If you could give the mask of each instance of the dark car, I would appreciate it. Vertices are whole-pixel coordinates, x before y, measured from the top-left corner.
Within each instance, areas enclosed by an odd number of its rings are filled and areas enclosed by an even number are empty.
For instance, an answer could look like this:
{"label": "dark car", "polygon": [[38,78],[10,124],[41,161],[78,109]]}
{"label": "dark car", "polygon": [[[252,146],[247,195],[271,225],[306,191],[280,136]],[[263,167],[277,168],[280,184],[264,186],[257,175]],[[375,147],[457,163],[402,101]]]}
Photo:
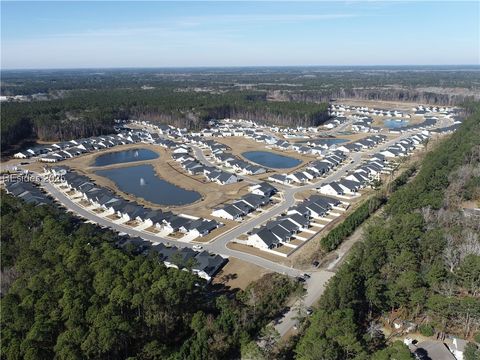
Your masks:
{"label": "dark car", "polygon": [[306,280],[302,277],[298,277],[295,279],[299,282],[305,282]]}
{"label": "dark car", "polygon": [[320,264],[319,261],[314,261],[313,260],[312,265],[317,268]]}
{"label": "dark car", "polygon": [[309,274],[305,273],[301,276],[303,276],[303,278],[309,279],[311,276]]}

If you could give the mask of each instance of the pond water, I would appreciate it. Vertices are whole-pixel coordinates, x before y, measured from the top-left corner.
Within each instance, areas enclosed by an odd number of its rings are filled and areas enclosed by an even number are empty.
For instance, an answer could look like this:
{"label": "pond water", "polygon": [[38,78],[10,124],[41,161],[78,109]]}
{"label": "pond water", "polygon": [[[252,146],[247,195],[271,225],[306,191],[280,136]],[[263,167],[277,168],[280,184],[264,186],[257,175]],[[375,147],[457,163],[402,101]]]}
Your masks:
{"label": "pond water", "polygon": [[158,177],[154,170],[153,165],[147,165],[130,166],[121,168],[100,170],[96,171],[96,174],[103,176],[113,181],[121,191],[140,197],[152,203],[160,205],[183,205],[192,203],[201,198],[200,192],[192,191],[183,189],[173,184]]}
{"label": "pond water", "polygon": [[138,161],[150,160],[158,158],[159,156],[157,153],[148,149],[131,149],[127,150],[107,153],[99,156],[95,159],[94,166],[105,166],[115,164],[131,162]]}
{"label": "pond water", "polygon": [[408,120],[396,119],[392,119],[388,120],[384,120],[384,126],[390,129],[393,129],[400,128],[408,126],[409,123]]}
{"label": "pond water", "polygon": [[278,169],[285,168],[291,168],[301,164],[302,161],[294,158],[270,152],[264,151],[251,151],[242,153],[245,158],[253,162],[266,167]]}

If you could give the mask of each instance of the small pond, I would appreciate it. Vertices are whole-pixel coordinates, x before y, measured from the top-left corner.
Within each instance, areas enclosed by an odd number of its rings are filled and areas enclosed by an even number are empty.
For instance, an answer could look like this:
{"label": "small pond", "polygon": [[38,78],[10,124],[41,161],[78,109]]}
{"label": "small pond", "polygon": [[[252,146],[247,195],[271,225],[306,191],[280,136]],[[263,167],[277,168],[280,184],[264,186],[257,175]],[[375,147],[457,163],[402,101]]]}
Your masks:
{"label": "small pond", "polygon": [[131,149],[127,150],[107,153],[99,156],[95,159],[94,166],[104,166],[122,163],[126,163],[130,162],[150,160],[158,158],[159,156],[157,153],[148,149]]}
{"label": "small pond", "polygon": [[285,168],[291,168],[296,166],[302,163],[302,161],[294,158],[266,151],[251,151],[242,153],[245,158],[253,162],[266,167],[278,169]]}
{"label": "small pond", "polygon": [[183,205],[192,203],[201,198],[201,194],[195,191],[186,190],[158,177],[152,165],[145,165],[131,166],[113,169],[97,170],[96,174],[107,178],[114,182],[121,191],[144,199],[152,203],[160,205]]}
{"label": "small pond", "polygon": [[387,120],[384,120],[384,126],[390,129],[395,129],[404,127],[408,126],[409,123],[408,120],[396,119],[391,119]]}

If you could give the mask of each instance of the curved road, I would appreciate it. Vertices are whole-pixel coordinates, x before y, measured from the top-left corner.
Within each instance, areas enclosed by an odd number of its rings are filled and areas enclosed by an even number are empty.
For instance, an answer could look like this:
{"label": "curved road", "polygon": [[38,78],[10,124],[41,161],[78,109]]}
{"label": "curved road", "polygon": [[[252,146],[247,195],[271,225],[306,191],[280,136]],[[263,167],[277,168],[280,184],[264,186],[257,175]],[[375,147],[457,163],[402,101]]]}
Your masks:
{"label": "curved road", "polygon": [[[222,255],[235,257],[273,271],[293,276],[299,275],[300,271],[265,259],[261,257],[227,248],[227,243],[241,235],[245,234],[269,220],[278,216],[294,205],[296,200],[295,197],[296,193],[309,189],[313,189],[325,183],[338,180],[349,171],[358,166],[361,161],[362,155],[366,155],[371,154],[389,146],[403,138],[410,136],[412,133],[404,133],[392,140],[386,142],[368,151],[360,153],[352,153],[349,162],[340,166],[332,173],[326,177],[320,179],[316,182],[296,187],[284,187],[281,192],[283,196],[280,202],[271,208],[250,219],[244,221],[238,226],[226,232],[211,240],[210,243],[202,245],[207,250]],[[117,231],[126,233],[132,236],[138,236],[150,241],[168,243],[181,247],[193,247],[194,244],[173,240],[169,238],[164,238],[148,232],[134,229],[131,227],[115,223],[110,220],[84,208],[72,200],[50,183],[43,182],[42,185],[49,193],[68,209],[78,214],[84,218],[103,226],[112,228]],[[203,152],[197,147],[193,147],[196,153],[198,159],[212,165],[203,155]]]}
{"label": "curved road", "polygon": [[[309,189],[313,189],[325,183],[338,180],[348,172],[359,165],[362,159],[362,155],[368,155],[379,151],[406,137],[419,132],[417,130],[401,134],[397,137],[365,152],[350,154],[350,159],[325,178],[321,178],[317,182],[297,187],[282,187],[282,199],[279,203],[255,217],[243,222],[238,226],[220,235],[209,243],[202,246],[207,250],[227,257],[231,256],[276,272],[292,276],[298,276],[302,274],[300,270],[282,265],[255,255],[227,248],[227,243],[241,235],[249,232],[263,223],[279,215],[295,204],[295,193]],[[73,201],[49,182],[43,182],[42,186],[67,209],[97,224],[134,236],[138,236],[152,242],[160,242],[167,243],[181,247],[191,247],[195,244],[163,238],[148,232],[137,230],[121,224],[117,224],[86,209]],[[333,276],[334,272],[326,270],[330,268],[328,263],[322,269],[311,273],[311,278],[306,281],[306,296],[296,304],[301,308],[312,306],[321,296],[329,279]],[[284,315],[275,326],[281,337],[285,336],[296,323],[297,309],[293,308]],[[205,165],[214,166],[205,156],[200,148],[192,145],[196,158]],[[254,183],[259,181],[241,176],[246,180]],[[443,121],[439,121],[436,126],[440,127]]]}

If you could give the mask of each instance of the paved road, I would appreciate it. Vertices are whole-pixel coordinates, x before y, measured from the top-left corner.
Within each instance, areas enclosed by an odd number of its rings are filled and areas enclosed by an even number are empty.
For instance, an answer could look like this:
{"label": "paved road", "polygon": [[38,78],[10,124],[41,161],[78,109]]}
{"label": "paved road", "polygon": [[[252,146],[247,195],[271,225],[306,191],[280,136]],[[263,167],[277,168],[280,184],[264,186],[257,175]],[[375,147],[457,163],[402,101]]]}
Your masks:
{"label": "paved road", "polygon": [[307,279],[305,286],[306,290],[306,294],[303,299],[298,300],[293,307],[278,320],[275,325],[275,329],[280,333],[280,337],[284,337],[298,322],[297,316],[305,316],[305,312],[306,308],[310,307],[316,303],[323,293],[328,280],[335,274],[334,272],[322,270],[310,274],[310,279]]}
{"label": "paved road", "polygon": [[[410,133],[406,133],[375,148],[366,152],[351,154],[351,160],[326,177],[320,179],[316,182],[297,187],[286,187],[282,192],[282,200],[278,204],[254,217],[244,221],[238,226],[214,239],[211,243],[203,245],[205,249],[215,253],[227,256],[232,256],[276,272],[283,273],[293,276],[297,276],[300,272],[298,270],[287,267],[254,255],[230,249],[226,246],[228,242],[242,235],[247,233],[269,220],[278,216],[295,204],[295,197],[296,193],[309,189],[313,189],[324,183],[338,180],[348,172],[359,165],[362,155],[377,152],[386,147],[401,139],[411,135]],[[158,242],[169,243],[181,247],[192,247],[194,244],[173,240],[169,238],[165,238],[143,231],[136,230],[128,226],[117,224],[86,209],[74,202],[50,183],[44,183],[44,188],[49,192],[61,203],[68,209],[89,220],[104,226],[109,227],[117,231],[126,233],[132,236],[139,236],[153,242]],[[209,162],[204,157],[201,149],[197,148],[198,159],[204,161]]]}
{"label": "paved road", "polygon": [[[199,147],[195,145],[190,144],[190,146],[193,150],[195,156],[198,161],[204,165],[213,167],[217,167],[217,165],[209,161],[206,157],[202,149]],[[245,181],[253,184],[262,182],[263,181],[254,178],[250,178],[250,177],[238,174],[235,174],[237,177],[242,179]]]}
{"label": "paved road", "polygon": [[[276,272],[292,276],[300,276],[302,271],[267,260],[261,257],[227,248],[228,242],[248,232],[282,213],[295,204],[295,193],[309,189],[313,189],[325,183],[338,180],[349,171],[357,167],[360,163],[363,155],[373,154],[419,131],[413,131],[408,133],[399,134],[399,136],[365,152],[350,154],[349,160],[325,178],[321,178],[317,182],[297,187],[283,187],[281,202],[257,216],[242,222],[239,226],[221,235],[208,244],[202,246],[207,250],[225,256],[231,256]],[[168,243],[181,247],[192,247],[194,244],[163,238],[147,232],[136,230],[124,225],[114,223],[108,219],[99,216],[95,213],[87,210],[71,200],[50,183],[43,183],[44,188],[68,209],[91,221],[103,226],[109,227],[117,231],[126,233],[132,236],[139,236],[150,241]],[[335,273],[325,270],[329,267],[327,263],[323,270],[313,272],[310,279],[305,283],[306,295],[300,302],[300,307],[308,307],[314,304],[322,295],[326,284]],[[296,323],[297,310],[293,308],[275,325],[277,330],[283,337]],[[207,165],[213,166],[204,155],[202,150],[196,146],[192,146],[198,160]],[[437,123],[438,127],[445,126],[444,121]],[[248,182],[253,180],[245,177]]]}

